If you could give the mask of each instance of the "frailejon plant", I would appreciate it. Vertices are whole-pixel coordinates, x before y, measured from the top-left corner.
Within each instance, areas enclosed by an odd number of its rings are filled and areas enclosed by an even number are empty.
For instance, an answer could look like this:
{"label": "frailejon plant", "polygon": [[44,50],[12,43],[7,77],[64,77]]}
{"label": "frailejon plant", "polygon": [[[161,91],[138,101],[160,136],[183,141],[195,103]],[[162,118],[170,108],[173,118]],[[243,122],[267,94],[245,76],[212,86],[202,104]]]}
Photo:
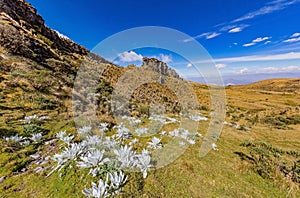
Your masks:
{"label": "frailejon plant", "polygon": [[[141,137],[141,135],[148,133],[148,127],[141,127],[137,129],[133,128],[128,128],[122,123],[114,127],[109,133],[111,136],[102,137],[93,134],[93,130],[92,127],[86,126],[82,127],[77,130],[78,137],[68,134],[64,131],[59,132],[56,136],[62,144],[63,148],[61,152],[53,156],[52,159],[56,164],[48,175],[49,176],[54,172],[72,168],[87,169],[89,174],[98,179],[98,183],[92,183],[92,188],[86,188],[81,192],[85,195],[91,197],[104,197],[113,196],[121,193],[121,189],[128,179],[128,178],[123,172],[124,170],[129,171],[137,171],[142,173],[144,179],[147,177],[149,171],[153,168],[155,168],[154,163],[151,158],[151,153],[144,148],[137,147],[141,146],[143,141],[141,141],[138,145],[139,139],[148,137]],[[168,132],[164,131],[160,133],[161,136],[181,138],[188,144],[195,144],[197,139],[198,138],[203,136],[198,133],[190,133],[188,130],[181,128]],[[154,136],[146,145],[149,149],[153,150],[162,148],[161,139]],[[108,125],[105,122],[95,129],[100,129],[103,135],[108,129]],[[133,122],[139,123],[138,119],[125,118]],[[165,117],[159,117],[159,119],[168,119]],[[134,144],[137,148],[133,148]],[[137,152],[140,148],[141,152]],[[134,130],[133,134],[131,130]],[[175,120],[170,121],[175,122]]]}
{"label": "frailejon plant", "polygon": [[81,192],[88,197],[102,198],[112,196],[117,195],[121,193],[121,189],[125,184],[127,180],[127,178],[122,171],[119,172],[107,173],[105,181],[104,181],[100,178],[97,184],[93,182],[92,183],[92,188],[86,188]]}
{"label": "frailejon plant", "polygon": [[14,136],[6,137],[4,137],[4,140],[8,143],[12,143],[16,145],[14,146],[27,146],[31,143],[38,143],[42,142],[42,134],[40,133],[36,133],[38,134],[31,134],[31,137],[27,137],[19,136],[18,134]]}
{"label": "frailejon plant", "polygon": [[162,146],[161,139],[157,138],[158,137],[153,137],[151,141],[152,142],[148,142],[148,148],[158,149],[162,148]]}
{"label": "frailejon plant", "polygon": [[[110,137],[106,137],[103,141],[96,135],[91,136],[87,135],[85,140],[75,143],[73,141],[73,136],[67,135],[65,131],[61,131],[56,135],[65,145],[65,146],[62,152],[53,156],[52,159],[56,164],[48,175],[49,176],[57,170],[60,171],[65,168],[69,168],[71,163],[75,162],[80,169],[89,169],[89,174],[95,177],[102,177],[104,173],[110,178],[110,182],[99,179],[97,186],[94,182],[91,189],[86,188],[83,192],[85,195],[93,197],[102,197],[111,196],[120,193],[120,189],[124,184],[127,179],[121,171],[118,175],[115,171],[125,169],[140,170],[145,178],[148,172],[152,166],[151,161],[151,157],[148,151],[144,150],[140,153],[137,153],[132,147],[125,144],[121,145],[120,136],[114,135]],[[117,130],[124,131],[124,126],[120,125]],[[125,132],[129,132],[126,129]],[[71,136],[72,138],[66,138]]]}
{"label": "frailejon plant", "polygon": [[149,129],[145,127],[140,127],[142,128],[138,128],[135,130],[135,134],[138,136],[146,135],[147,134]]}

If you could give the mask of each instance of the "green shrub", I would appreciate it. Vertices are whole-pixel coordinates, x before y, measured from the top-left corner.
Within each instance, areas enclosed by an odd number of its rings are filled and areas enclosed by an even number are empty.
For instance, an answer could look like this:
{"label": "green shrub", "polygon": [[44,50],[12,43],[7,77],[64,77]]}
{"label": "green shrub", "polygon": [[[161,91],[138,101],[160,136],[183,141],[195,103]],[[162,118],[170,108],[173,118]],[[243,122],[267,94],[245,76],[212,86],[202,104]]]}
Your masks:
{"label": "green shrub", "polygon": [[[296,183],[300,184],[300,153],[296,151],[285,151],[281,149],[271,146],[273,145],[262,142],[256,142],[256,143],[249,141],[245,141],[240,145],[247,148],[249,150],[245,153],[241,152],[235,152],[235,154],[238,154],[242,160],[246,160],[252,164],[252,169],[264,178],[272,179],[276,179],[276,177],[288,178],[292,181]],[[280,175],[278,176],[277,172],[280,172]]]}
{"label": "green shrub", "polygon": [[46,44],[50,46],[54,45],[53,44],[53,41],[52,41],[46,37],[40,34],[37,34],[37,38],[41,40]]}

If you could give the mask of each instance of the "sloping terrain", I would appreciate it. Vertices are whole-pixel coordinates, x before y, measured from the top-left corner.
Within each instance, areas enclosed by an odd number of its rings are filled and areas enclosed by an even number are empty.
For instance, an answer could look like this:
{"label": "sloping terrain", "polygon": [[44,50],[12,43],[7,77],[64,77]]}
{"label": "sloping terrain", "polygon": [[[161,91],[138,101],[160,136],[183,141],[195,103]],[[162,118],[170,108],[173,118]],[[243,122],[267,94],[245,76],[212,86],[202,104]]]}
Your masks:
{"label": "sloping terrain", "polygon": [[[63,37],[45,25],[42,18],[31,5],[22,0],[1,0],[0,5],[0,166],[0,197],[84,197],[82,190],[95,180],[87,170],[78,169],[75,162],[50,175],[48,175],[56,164],[51,158],[72,144],[65,144],[56,134],[65,130],[73,139],[72,145],[82,142],[81,131],[74,127],[72,96],[86,102],[89,99],[84,87],[76,93],[72,93],[77,72],[83,62],[92,67],[106,68],[96,82],[97,98],[97,115],[100,121],[109,123],[107,135],[113,134],[120,128],[114,119],[110,102],[115,87],[125,90],[119,82],[127,78],[132,82],[137,79],[136,75],[125,76],[126,73],[144,71],[134,66],[123,68],[110,63],[99,56],[90,53],[84,48]],[[213,150],[203,158],[199,158],[199,149],[205,138],[199,138],[186,147],[185,152],[173,162],[161,168],[149,170],[146,178],[141,172],[127,171],[128,180],[122,189],[121,197],[300,197],[300,191],[300,92],[299,79],[274,79],[247,85],[226,87],[227,102],[226,119],[219,121],[225,123],[220,138]],[[210,91],[208,86],[184,81],[167,68],[166,64],[157,60],[145,58],[147,73],[155,82],[141,84],[130,96],[129,126],[139,125],[139,129],[144,129],[154,120],[152,133],[162,141],[157,144],[152,143],[152,147],[167,146],[181,123],[179,98],[167,85],[172,85],[178,82],[192,86],[200,104],[199,115],[194,116],[199,124],[198,130],[191,132],[201,133],[204,137],[210,123],[211,111]],[[148,144],[152,136],[143,137],[135,136],[139,141],[134,148],[139,152]],[[157,118],[149,116],[152,107],[158,107],[157,111],[165,109],[167,116]],[[133,132],[122,142],[130,143]],[[26,142],[16,140],[21,136],[31,140]],[[106,165],[103,171],[110,171],[110,167]],[[164,120],[165,125],[159,125],[159,120]],[[143,74],[139,77],[143,83]],[[114,124],[119,128],[113,129]],[[167,77],[172,75],[175,79]]]}

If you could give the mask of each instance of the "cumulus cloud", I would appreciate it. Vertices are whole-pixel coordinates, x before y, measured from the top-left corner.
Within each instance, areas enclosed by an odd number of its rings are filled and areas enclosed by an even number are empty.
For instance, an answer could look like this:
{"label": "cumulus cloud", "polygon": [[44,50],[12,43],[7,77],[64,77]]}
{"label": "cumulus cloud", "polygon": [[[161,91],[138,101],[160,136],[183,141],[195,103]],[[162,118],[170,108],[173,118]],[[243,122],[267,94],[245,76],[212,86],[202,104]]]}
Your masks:
{"label": "cumulus cloud", "polygon": [[249,73],[249,69],[247,68],[242,68],[244,69],[241,69],[237,72],[234,73],[240,74],[244,74]]}
{"label": "cumulus cloud", "polygon": [[227,65],[225,64],[217,64],[214,66],[218,69],[222,69],[227,67]]}
{"label": "cumulus cloud", "polygon": [[189,68],[193,66],[190,62],[189,64],[187,64],[188,69]]}
{"label": "cumulus cloud", "polygon": [[160,54],[158,58],[159,59],[163,62],[168,63],[172,62],[172,57],[170,55]]}
{"label": "cumulus cloud", "polygon": [[141,61],[143,60],[143,56],[140,54],[138,54],[133,51],[128,51],[130,52],[125,52],[118,54],[118,59],[119,57],[120,61],[125,62],[130,62]]}

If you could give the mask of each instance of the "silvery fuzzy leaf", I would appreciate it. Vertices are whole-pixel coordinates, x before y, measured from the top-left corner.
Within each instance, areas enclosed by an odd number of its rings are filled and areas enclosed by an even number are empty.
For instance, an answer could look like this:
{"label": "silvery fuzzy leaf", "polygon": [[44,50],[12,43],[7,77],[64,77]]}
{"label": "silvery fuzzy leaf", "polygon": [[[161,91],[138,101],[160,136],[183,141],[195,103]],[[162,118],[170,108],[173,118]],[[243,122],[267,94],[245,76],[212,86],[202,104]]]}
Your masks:
{"label": "silvery fuzzy leaf", "polygon": [[68,145],[69,145],[72,140],[73,140],[74,136],[72,135],[68,135],[70,136],[66,136],[60,139],[62,140],[62,141]]}
{"label": "silvery fuzzy leaf", "polygon": [[211,145],[213,150],[218,150],[218,148],[216,144],[215,143],[211,143],[213,144]]}
{"label": "silvery fuzzy leaf", "polygon": [[66,131],[60,131],[60,132],[56,134],[56,137],[62,140],[66,135]]}
{"label": "silvery fuzzy leaf", "polygon": [[110,173],[108,173],[108,174],[110,178],[111,183],[111,187],[116,190],[120,189],[126,182],[128,177],[124,175],[124,174],[121,170],[118,175],[118,172]]}
{"label": "silvery fuzzy leaf", "polygon": [[26,124],[30,124],[33,119],[37,119],[37,115],[33,115],[31,116],[26,116],[25,115],[24,120]]}
{"label": "silvery fuzzy leaf", "polygon": [[40,142],[42,138],[42,134],[40,133],[36,133],[38,134],[31,134],[33,135],[29,138],[34,142]]}
{"label": "silvery fuzzy leaf", "polygon": [[193,145],[197,142],[195,140],[191,139],[187,139],[187,142],[192,145]]}
{"label": "silvery fuzzy leaf", "polygon": [[160,141],[162,140],[156,137],[153,137],[151,142],[148,142],[148,148],[158,149],[162,148],[162,145]]}
{"label": "silvery fuzzy leaf", "polygon": [[190,119],[197,122],[200,121],[205,121],[209,119],[203,116],[197,115],[192,115],[188,117],[190,118]]}
{"label": "silvery fuzzy leaf", "polygon": [[109,158],[105,158],[104,155],[105,150],[99,151],[101,150],[91,150],[93,151],[89,151],[86,156],[81,157],[79,158],[83,161],[77,162],[77,166],[79,166],[81,168],[87,168],[96,167],[100,165],[104,165],[106,162],[110,161]]}
{"label": "silvery fuzzy leaf", "polygon": [[129,144],[130,146],[134,144],[138,143],[138,139],[134,138]]}
{"label": "silvery fuzzy leaf", "polygon": [[133,167],[134,163],[134,158],[136,154],[132,149],[131,145],[130,147],[126,145],[124,146],[122,146],[118,149],[114,149],[114,152],[117,157],[118,161],[121,163],[121,168],[129,168]]}
{"label": "silvery fuzzy leaf", "polygon": [[84,152],[85,149],[82,144],[73,143],[69,145],[67,146],[69,147],[65,147],[65,149],[62,153],[58,154],[56,154],[52,157],[52,161],[53,160],[57,162],[57,164],[53,169],[47,176],[47,177],[49,176],[58,169],[59,170],[61,170],[65,165],[67,161],[71,160],[75,160],[80,154]]}
{"label": "silvery fuzzy leaf", "polygon": [[28,146],[30,143],[30,141],[26,140],[25,141],[21,141],[20,144],[23,146]]}
{"label": "silvery fuzzy leaf", "polygon": [[136,157],[137,157],[135,165],[140,169],[143,174],[143,177],[146,178],[147,176],[147,172],[152,166],[151,161],[151,157],[148,151],[144,149],[143,149],[142,153],[137,155]]}
{"label": "silvery fuzzy leaf", "polygon": [[119,143],[112,137],[105,137],[105,141],[102,142],[102,144],[109,148],[113,148],[117,146],[116,145]]}
{"label": "silvery fuzzy leaf", "polygon": [[141,136],[147,134],[149,129],[144,127],[140,128],[137,128],[135,131],[135,132],[137,136]]}
{"label": "silvery fuzzy leaf", "polygon": [[97,135],[91,135],[93,136],[88,135],[86,138],[86,142],[88,146],[95,146],[101,144],[101,140],[99,136]]}
{"label": "silvery fuzzy leaf", "polygon": [[100,123],[100,127],[99,127],[102,132],[104,132],[108,130],[108,123],[104,122],[105,123]]}
{"label": "silvery fuzzy leaf", "polygon": [[56,154],[53,156],[53,160],[58,161],[58,162],[63,160],[61,159],[64,159],[71,160],[76,158],[82,153],[83,149],[81,145],[76,143],[72,143],[71,145],[70,143],[70,147],[66,147],[64,151],[60,154]]}
{"label": "silvery fuzzy leaf", "polygon": [[78,134],[82,136],[88,135],[91,131],[92,127],[88,126],[84,126],[84,127],[79,128],[77,131]]}
{"label": "silvery fuzzy leaf", "polygon": [[188,135],[189,135],[189,131],[185,129],[182,129],[181,132],[180,137],[184,139],[187,139]]}
{"label": "silvery fuzzy leaf", "polygon": [[131,134],[129,129],[125,127],[123,123],[121,123],[121,124],[113,128],[117,128],[117,139],[121,140],[122,141],[126,139],[128,139],[132,137],[132,134]]}
{"label": "silvery fuzzy leaf", "polygon": [[166,124],[175,123],[179,122],[177,119],[169,117],[167,117],[168,122],[167,120],[165,123]]}
{"label": "silvery fuzzy leaf", "polygon": [[108,189],[109,185],[101,179],[99,179],[98,184],[98,185],[93,182],[92,183],[92,188],[83,188],[85,189],[81,192],[86,196],[88,197],[103,198],[108,197],[110,196],[110,192],[109,194]]}
{"label": "silvery fuzzy leaf", "polygon": [[10,141],[18,143],[24,140],[24,137],[20,136],[17,134],[18,135],[7,137],[4,139],[9,142]]}
{"label": "silvery fuzzy leaf", "polygon": [[155,121],[161,122],[162,123],[166,123],[166,118],[164,116],[160,115],[152,115],[154,116],[150,116],[149,119]]}

